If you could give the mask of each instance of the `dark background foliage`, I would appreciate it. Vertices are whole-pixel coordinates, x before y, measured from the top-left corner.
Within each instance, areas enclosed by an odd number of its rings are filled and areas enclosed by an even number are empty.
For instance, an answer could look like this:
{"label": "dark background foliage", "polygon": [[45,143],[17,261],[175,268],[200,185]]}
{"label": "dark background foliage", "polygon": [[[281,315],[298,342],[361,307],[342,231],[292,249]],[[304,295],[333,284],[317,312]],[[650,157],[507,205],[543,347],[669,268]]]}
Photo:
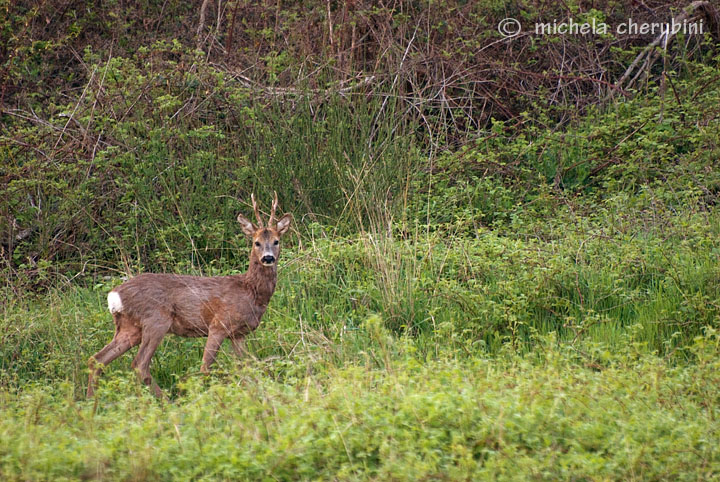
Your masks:
{"label": "dark background foliage", "polygon": [[[532,33],[534,22],[565,21],[665,21],[682,13],[685,2],[510,2],[416,1],[196,2],[38,2],[5,2],[0,34],[0,234],[4,274],[38,287],[55,277],[92,276],[107,270],[170,269],[179,265],[202,266],[212,260],[242,265],[236,230],[231,221],[254,190],[264,201],[277,189],[284,209],[296,213],[302,233],[318,224],[346,234],[386,223],[386,219],[449,222],[465,207],[442,201],[429,213],[425,193],[433,175],[452,192],[462,180],[484,178],[469,202],[485,217],[480,223],[502,226],[513,203],[531,201],[539,180],[560,189],[593,190],[601,186],[605,175],[645,182],[663,175],[664,161],[695,148],[704,141],[677,131],[714,120],[718,112],[696,102],[718,85],[704,66],[712,65],[718,36],[717,9],[708,2],[694,2],[687,18],[705,21],[706,34],[672,37],[665,56],[646,49],[656,35],[603,35],[537,36]],[[607,105],[655,91],[663,97],[650,113],[635,112],[595,130],[591,120],[582,131],[588,142],[561,135],[563,127],[604,111]],[[660,138],[662,162],[626,163],[644,132]],[[495,26],[504,17],[517,17],[525,29],[516,38],[504,39]],[[658,131],[650,118],[659,112],[667,122]],[[716,185],[703,182],[705,196],[715,197]],[[572,151],[583,158],[564,159]]]}

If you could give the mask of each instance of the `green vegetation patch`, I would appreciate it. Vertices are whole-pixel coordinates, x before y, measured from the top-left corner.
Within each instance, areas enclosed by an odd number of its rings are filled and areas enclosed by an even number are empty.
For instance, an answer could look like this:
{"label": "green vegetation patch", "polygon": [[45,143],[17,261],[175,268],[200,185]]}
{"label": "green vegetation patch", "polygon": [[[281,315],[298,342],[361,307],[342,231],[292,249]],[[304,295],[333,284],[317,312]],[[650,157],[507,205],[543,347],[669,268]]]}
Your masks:
{"label": "green vegetation patch", "polygon": [[184,479],[319,480],[418,480],[424,478],[464,480],[492,477],[504,479],[535,478],[601,480],[708,479],[720,474],[720,456],[717,418],[720,380],[717,336],[711,332],[690,346],[699,362],[690,366],[675,366],[661,358],[640,354],[631,347],[609,356],[598,347],[584,346],[588,359],[546,337],[535,354],[524,357],[506,354],[495,358],[457,359],[449,356],[423,364],[408,353],[378,370],[371,361],[339,367],[309,362],[292,376],[281,376],[276,370],[277,362],[250,362],[208,380],[194,376],[182,383],[181,394],[170,403],[159,402],[138,386],[131,375],[104,379],[96,401],[76,401],[69,385],[27,387],[20,393],[0,393],[0,472],[5,480],[107,479]]}

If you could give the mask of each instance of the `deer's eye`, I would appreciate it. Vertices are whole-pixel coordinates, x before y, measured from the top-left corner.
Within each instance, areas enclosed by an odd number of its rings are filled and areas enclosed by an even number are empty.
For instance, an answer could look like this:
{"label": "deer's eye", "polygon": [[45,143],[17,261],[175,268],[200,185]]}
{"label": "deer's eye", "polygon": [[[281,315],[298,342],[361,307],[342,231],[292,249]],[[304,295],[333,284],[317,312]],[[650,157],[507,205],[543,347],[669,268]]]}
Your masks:
{"label": "deer's eye", "polygon": [[279,244],[279,240],[275,240],[273,244],[276,245],[278,245]]}
{"label": "deer's eye", "polygon": [[255,244],[255,246],[260,247],[261,244],[260,243],[256,241]]}

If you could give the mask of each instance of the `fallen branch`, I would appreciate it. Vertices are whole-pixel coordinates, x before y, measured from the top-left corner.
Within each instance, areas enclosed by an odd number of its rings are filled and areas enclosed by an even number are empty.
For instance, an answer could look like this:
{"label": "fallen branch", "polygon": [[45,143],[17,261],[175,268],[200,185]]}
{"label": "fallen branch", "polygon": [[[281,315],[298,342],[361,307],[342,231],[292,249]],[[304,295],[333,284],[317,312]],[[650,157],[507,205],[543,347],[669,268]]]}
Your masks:
{"label": "fallen branch", "polygon": [[198,26],[196,34],[196,39],[198,50],[202,46],[203,42],[201,35],[205,25],[206,16],[206,12],[209,0],[203,0],[200,10]]}
{"label": "fallen branch", "polygon": [[[661,46],[663,50],[666,50],[672,39],[677,34],[668,28],[664,30],[648,45],[637,56],[615,84],[618,89],[622,90],[631,88],[638,79],[644,74],[646,75],[655,60],[659,54],[656,47]],[[720,15],[717,10],[709,1],[703,0],[696,0],[686,7],[679,16],[672,20],[677,24],[681,24],[693,16],[698,10],[702,10],[709,19],[711,25],[716,25],[720,23]],[[643,59],[644,61],[641,67],[627,84],[623,85]]]}
{"label": "fallen branch", "polygon": [[[270,87],[261,85],[249,78],[241,74],[231,74],[232,78],[240,82],[247,88],[253,90],[260,91],[271,96],[283,97],[284,96],[295,96],[309,93],[316,94],[322,94],[326,99],[332,95],[337,94],[343,96],[359,88],[369,84],[377,80],[375,75],[366,76],[358,82],[344,87],[323,89],[301,89],[289,87]],[[359,80],[358,76],[351,80]]]}

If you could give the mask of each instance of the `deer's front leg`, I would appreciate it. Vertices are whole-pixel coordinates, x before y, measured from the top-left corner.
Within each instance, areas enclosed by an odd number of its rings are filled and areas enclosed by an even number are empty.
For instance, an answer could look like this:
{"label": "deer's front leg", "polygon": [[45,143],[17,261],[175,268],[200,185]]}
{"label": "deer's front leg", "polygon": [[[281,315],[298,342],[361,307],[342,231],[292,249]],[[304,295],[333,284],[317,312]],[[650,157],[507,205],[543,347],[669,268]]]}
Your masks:
{"label": "deer's front leg", "polygon": [[204,351],[203,358],[203,362],[200,371],[206,374],[209,373],[209,369],[216,359],[217,353],[224,339],[226,338],[227,334],[225,330],[219,327],[211,327],[209,330],[208,337]]}

